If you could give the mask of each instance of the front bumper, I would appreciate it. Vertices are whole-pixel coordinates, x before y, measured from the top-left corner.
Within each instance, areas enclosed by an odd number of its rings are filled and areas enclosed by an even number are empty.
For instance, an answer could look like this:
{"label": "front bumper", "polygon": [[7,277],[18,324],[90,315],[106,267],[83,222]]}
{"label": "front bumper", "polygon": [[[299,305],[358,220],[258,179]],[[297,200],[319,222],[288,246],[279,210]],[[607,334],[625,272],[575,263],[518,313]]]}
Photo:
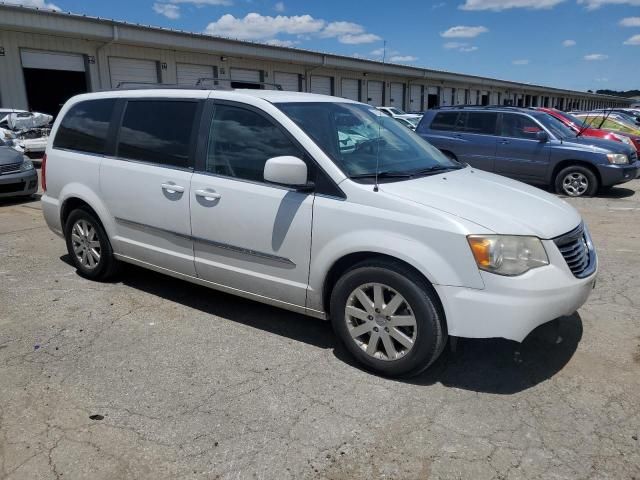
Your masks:
{"label": "front bumper", "polygon": [[0,198],[31,195],[37,192],[38,188],[38,175],[36,169],[4,175],[0,175]]}
{"label": "front bumper", "polygon": [[480,272],[486,287],[482,290],[460,287],[434,285],[444,306],[449,335],[472,338],[504,338],[520,342],[536,327],[559,317],[572,314],[583,305],[594,287],[597,271],[585,278],[579,279],[570,271],[564,259],[552,241],[543,241],[550,261],[550,265],[532,270],[518,277],[507,277],[484,272]]}
{"label": "front bumper", "polygon": [[640,174],[640,160],[628,165],[598,165],[598,169],[601,178],[602,186],[611,186],[627,182],[637,178]]}

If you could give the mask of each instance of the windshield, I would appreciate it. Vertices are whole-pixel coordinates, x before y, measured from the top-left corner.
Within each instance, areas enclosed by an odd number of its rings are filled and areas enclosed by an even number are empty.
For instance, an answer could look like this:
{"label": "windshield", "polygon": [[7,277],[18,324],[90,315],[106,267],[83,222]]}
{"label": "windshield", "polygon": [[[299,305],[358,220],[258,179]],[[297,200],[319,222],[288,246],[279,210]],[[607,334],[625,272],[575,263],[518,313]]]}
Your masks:
{"label": "windshield", "polygon": [[576,133],[559,120],[549,114],[544,113],[546,114],[538,115],[535,118],[539,121],[556,137],[561,139],[576,138]]}
{"label": "windshield", "polygon": [[580,129],[583,128],[587,127],[586,123],[581,119],[573,115],[568,113],[562,112],[561,115],[569,121],[576,127]]}
{"label": "windshield", "polygon": [[589,125],[595,128],[600,128],[610,130],[619,131],[636,135],[640,134],[640,128],[620,120],[604,116],[602,114],[593,116],[585,114],[578,114],[578,118],[584,118]]}
{"label": "windshield", "polygon": [[356,103],[306,102],[302,103],[281,103],[276,106],[291,118],[350,178],[361,178],[374,176],[377,170],[381,179],[404,176],[404,177],[444,170],[462,168],[460,164],[450,160],[434,147],[392,118],[385,115],[373,107]]}

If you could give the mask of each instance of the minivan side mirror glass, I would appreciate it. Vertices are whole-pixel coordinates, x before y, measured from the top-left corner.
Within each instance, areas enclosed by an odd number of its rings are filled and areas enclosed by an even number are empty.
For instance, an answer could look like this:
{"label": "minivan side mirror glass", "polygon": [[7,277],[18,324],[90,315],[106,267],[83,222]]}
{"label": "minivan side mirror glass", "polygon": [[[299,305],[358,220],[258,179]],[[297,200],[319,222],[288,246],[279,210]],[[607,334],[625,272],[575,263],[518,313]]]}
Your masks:
{"label": "minivan side mirror glass", "polygon": [[542,130],[541,130],[536,133],[536,137],[539,142],[546,142],[549,140],[549,136],[547,132]]}
{"label": "minivan side mirror glass", "polygon": [[294,156],[279,156],[271,158],[265,163],[264,172],[264,180],[270,183],[297,188],[303,188],[309,186],[307,179],[308,174],[306,162]]}

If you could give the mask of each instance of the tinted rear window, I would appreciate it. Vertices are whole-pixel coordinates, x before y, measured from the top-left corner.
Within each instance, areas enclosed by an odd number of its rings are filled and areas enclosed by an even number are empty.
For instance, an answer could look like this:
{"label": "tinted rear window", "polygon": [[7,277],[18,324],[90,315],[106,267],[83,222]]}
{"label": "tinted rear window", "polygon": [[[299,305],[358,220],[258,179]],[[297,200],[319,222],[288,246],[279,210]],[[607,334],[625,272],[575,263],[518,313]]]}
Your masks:
{"label": "tinted rear window", "polygon": [[127,104],[121,127],[119,133],[117,155],[122,158],[150,162],[168,166],[189,167],[190,138],[192,133],[198,102],[189,101],[145,100],[130,100]]}
{"label": "tinted rear window", "polygon": [[464,115],[464,122],[459,120],[459,124],[464,125],[462,129],[465,133],[480,134],[494,135],[496,132],[497,117],[498,117],[497,113],[485,112],[466,112],[461,115]]}
{"label": "tinted rear window", "polygon": [[458,112],[438,112],[435,116],[430,128],[434,130],[447,130],[452,131],[456,129],[456,120],[458,116]]}
{"label": "tinted rear window", "polygon": [[81,102],[71,107],[64,117],[59,127],[53,144],[54,148],[63,148],[83,152],[99,154],[105,154],[106,141],[111,118],[115,104],[115,99],[100,99]]}

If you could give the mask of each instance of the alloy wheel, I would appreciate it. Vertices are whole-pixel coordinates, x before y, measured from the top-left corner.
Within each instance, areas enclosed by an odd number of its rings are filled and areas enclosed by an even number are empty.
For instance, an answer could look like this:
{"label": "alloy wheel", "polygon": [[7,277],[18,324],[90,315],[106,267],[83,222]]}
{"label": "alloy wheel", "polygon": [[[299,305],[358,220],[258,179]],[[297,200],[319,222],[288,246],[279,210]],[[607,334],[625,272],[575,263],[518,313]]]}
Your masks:
{"label": "alloy wheel", "polygon": [[562,184],[563,189],[566,194],[574,197],[583,195],[587,191],[589,187],[589,181],[585,175],[579,172],[571,172],[564,177]]}
{"label": "alloy wheel", "polygon": [[368,355],[378,360],[393,361],[406,356],[415,344],[417,332],[417,323],[412,308],[401,294],[388,286],[380,283],[368,283],[358,287],[349,295],[345,310],[345,319],[348,331],[355,343]]}
{"label": "alloy wheel", "polygon": [[72,226],[71,241],[73,250],[77,260],[83,267],[90,270],[96,268],[100,261],[101,255],[101,247],[98,238],[96,228],[86,220],[80,219]]}

